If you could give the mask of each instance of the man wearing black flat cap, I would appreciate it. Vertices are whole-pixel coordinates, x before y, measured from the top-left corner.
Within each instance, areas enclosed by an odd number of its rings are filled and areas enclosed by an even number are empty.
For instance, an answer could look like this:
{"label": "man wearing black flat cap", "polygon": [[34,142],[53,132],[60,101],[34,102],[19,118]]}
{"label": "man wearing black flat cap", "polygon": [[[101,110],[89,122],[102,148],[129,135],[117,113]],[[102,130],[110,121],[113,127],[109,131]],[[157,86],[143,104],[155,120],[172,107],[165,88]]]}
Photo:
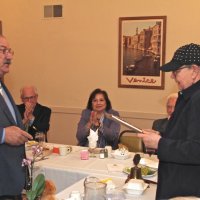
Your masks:
{"label": "man wearing black flat cap", "polygon": [[171,72],[171,78],[175,80],[179,88],[179,94],[174,111],[168,123],[165,133],[161,136],[157,134],[152,130],[143,130],[143,134],[138,134],[138,137],[142,138],[147,148],[153,148],[157,149],[158,159],[159,157],[158,183],[156,199],[169,199],[175,197],[183,196],[187,197],[191,196],[200,197],[200,129],[200,45],[192,43],[181,47],[177,49],[171,61],[161,67],[161,70],[167,72]]}

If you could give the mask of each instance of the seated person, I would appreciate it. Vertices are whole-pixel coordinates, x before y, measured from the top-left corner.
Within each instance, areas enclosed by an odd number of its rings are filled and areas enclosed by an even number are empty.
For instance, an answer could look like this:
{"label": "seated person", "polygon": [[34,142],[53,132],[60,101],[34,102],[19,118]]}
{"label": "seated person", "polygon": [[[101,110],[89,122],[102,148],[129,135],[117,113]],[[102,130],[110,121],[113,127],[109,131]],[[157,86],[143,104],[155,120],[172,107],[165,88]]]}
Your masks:
{"label": "seated person", "polygon": [[167,98],[166,106],[167,114],[168,114],[167,118],[159,119],[158,119],[153,122],[152,129],[157,131],[160,132],[161,135],[165,132],[169,119],[171,116],[174,110],[175,106],[178,96],[178,94],[176,93],[172,93],[174,94],[170,94]]}
{"label": "seated person", "polygon": [[17,105],[18,108],[20,113],[23,120],[23,123],[25,127],[27,132],[31,134],[33,137],[34,140],[36,132],[44,132],[46,135],[46,142],[47,140],[47,132],[49,129],[50,123],[49,125],[51,113],[51,109],[38,103],[37,102],[38,98],[37,89],[33,86],[24,86],[20,91],[21,99],[23,103],[24,104]]}
{"label": "seated person", "polygon": [[78,145],[83,146],[88,146],[88,140],[87,138],[90,132],[90,129],[94,130],[98,129],[98,136],[97,147],[103,148],[108,145],[115,149],[118,147],[118,140],[120,129],[120,125],[116,122],[105,117],[104,113],[106,112],[110,114],[112,114],[116,116],[120,116],[118,112],[113,110],[111,104],[111,103],[106,92],[106,91],[99,89],[95,89],[90,95],[87,105],[87,108],[82,111],[81,118],[78,124],[78,126],[76,136],[78,141]]}

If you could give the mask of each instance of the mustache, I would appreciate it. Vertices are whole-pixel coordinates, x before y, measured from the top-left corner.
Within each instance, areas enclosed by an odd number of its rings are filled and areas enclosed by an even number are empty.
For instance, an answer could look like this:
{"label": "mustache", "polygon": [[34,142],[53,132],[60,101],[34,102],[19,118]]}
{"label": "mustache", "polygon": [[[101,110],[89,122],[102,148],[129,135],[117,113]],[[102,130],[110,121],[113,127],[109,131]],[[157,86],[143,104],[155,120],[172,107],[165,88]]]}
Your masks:
{"label": "mustache", "polygon": [[4,64],[11,64],[11,60],[10,59],[6,59],[5,61],[4,59]]}

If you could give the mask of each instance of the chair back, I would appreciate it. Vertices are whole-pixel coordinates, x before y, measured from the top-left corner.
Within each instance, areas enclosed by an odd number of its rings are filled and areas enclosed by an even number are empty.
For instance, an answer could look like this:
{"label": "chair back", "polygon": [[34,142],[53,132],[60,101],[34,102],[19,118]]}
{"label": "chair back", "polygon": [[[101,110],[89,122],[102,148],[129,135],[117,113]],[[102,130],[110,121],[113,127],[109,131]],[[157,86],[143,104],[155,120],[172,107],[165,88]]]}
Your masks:
{"label": "chair back", "polygon": [[142,139],[137,137],[135,133],[135,131],[131,130],[125,130],[121,132],[119,136],[119,139],[118,143],[120,143],[126,146],[130,152],[145,152],[144,142],[143,144]]}

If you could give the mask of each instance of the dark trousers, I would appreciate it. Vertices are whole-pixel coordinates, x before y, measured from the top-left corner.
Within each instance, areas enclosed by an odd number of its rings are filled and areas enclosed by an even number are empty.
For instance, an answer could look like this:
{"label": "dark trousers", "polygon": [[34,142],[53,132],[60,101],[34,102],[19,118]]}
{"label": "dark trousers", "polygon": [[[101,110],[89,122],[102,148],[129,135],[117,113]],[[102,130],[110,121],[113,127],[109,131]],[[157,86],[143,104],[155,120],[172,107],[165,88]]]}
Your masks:
{"label": "dark trousers", "polygon": [[4,196],[0,196],[0,200],[22,200],[22,195],[16,195],[12,196],[10,195],[6,195]]}

